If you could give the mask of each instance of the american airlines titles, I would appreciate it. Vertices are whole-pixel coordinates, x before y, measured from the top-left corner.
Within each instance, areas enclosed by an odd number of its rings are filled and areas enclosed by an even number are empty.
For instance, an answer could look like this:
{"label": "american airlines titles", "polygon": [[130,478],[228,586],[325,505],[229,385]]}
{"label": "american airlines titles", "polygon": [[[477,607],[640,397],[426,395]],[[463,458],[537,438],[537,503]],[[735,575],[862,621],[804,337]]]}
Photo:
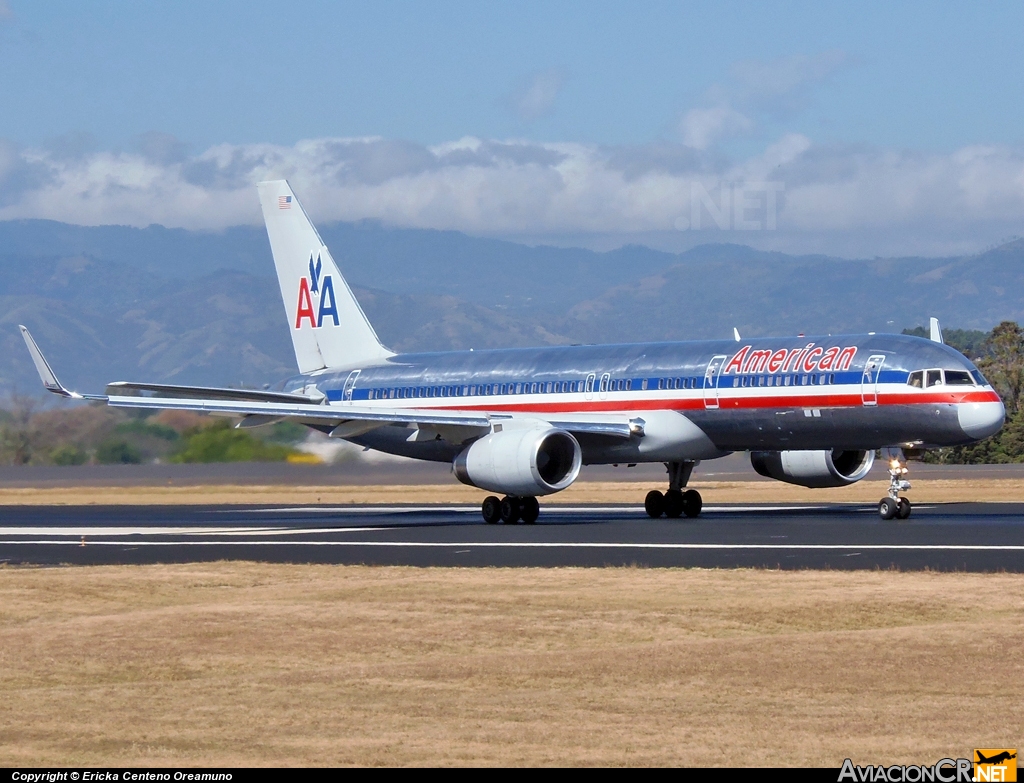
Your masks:
{"label": "american airlines titles", "polygon": [[781,348],[776,350],[766,349],[754,350],[751,345],[745,346],[735,353],[725,366],[723,374],[810,372],[821,371],[832,372],[848,370],[857,352],[857,347],[831,347],[827,349],[817,346],[812,342],[803,348],[787,349]]}

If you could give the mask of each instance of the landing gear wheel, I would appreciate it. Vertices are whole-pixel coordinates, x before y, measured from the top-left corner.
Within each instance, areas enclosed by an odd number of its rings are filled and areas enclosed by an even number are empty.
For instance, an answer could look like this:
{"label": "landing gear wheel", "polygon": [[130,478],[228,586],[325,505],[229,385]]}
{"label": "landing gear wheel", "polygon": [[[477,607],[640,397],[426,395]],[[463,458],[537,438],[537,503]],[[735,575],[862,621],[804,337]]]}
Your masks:
{"label": "landing gear wheel", "polygon": [[530,497],[522,498],[520,504],[520,514],[524,523],[529,524],[534,524],[539,516],[540,511],[539,504],[536,497]]}
{"label": "landing gear wheel", "polygon": [[898,508],[898,504],[896,500],[890,497],[885,497],[880,500],[878,508],[880,517],[884,520],[892,520],[897,514]]}
{"label": "landing gear wheel", "polygon": [[678,518],[683,514],[684,508],[683,493],[679,490],[675,490],[669,489],[664,496],[664,512],[667,518]]}
{"label": "landing gear wheel", "polygon": [[661,517],[665,509],[665,497],[659,490],[652,490],[647,494],[644,505],[647,514],[652,518],[656,519]]}
{"label": "landing gear wheel", "polygon": [[695,518],[701,513],[702,507],[702,498],[698,491],[690,489],[682,493],[682,511],[685,516],[689,518]]}
{"label": "landing gear wheel", "polygon": [[482,515],[485,522],[489,524],[495,524],[499,520],[501,512],[501,502],[496,496],[487,496],[482,503]]}
{"label": "landing gear wheel", "polygon": [[518,498],[507,496],[500,501],[500,517],[503,523],[508,524],[513,524],[517,523],[520,517],[520,502]]}
{"label": "landing gear wheel", "polygon": [[901,497],[898,501],[897,508],[896,517],[901,520],[905,520],[909,518],[911,514],[911,504],[909,500]]}

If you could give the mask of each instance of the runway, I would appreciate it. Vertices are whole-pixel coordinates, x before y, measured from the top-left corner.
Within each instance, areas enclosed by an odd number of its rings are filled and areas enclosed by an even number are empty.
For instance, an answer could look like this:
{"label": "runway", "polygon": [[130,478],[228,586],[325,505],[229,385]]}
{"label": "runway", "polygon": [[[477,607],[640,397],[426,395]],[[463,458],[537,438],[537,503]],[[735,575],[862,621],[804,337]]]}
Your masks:
{"label": "runway", "polygon": [[1024,572],[1024,503],[972,503],[915,506],[911,520],[882,522],[873,506],[847,504],[723,506],[706,507],[699,520],[650,520],[641,508],[613,506],[545,507],[537,525],[486,525],[476,506],[341,506],[5,507],[0,513],[0,563],[45,565],[174,563],[225,560],[309,563],[489,567],[566,566],[721,567],[940,570]]}

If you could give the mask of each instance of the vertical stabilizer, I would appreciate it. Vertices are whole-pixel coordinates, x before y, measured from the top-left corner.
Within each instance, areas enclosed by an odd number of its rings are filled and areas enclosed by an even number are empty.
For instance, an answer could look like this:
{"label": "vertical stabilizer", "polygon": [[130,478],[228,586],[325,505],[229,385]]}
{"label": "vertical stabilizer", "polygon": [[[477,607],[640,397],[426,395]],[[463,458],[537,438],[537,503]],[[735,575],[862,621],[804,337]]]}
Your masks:
{"label": "vertical stabilizer", "polygon": [[931,317],[929,326],[930,338],[933,342],[944,343],[944,341],[939,320],[935,317]]}
{"label": "vertical stabilizer", "polygon": [[326,368],[355,367],[375,363],[394,354],[383,347],[320,237],[286,181],[261,182],[257,185],[299,371],[304,373]]}

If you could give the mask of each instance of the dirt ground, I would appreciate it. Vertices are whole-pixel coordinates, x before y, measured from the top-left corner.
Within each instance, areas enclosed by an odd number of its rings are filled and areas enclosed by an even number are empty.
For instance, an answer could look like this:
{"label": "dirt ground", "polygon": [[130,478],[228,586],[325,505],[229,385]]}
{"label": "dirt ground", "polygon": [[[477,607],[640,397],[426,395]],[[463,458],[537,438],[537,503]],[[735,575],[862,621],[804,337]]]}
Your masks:
{"label": "dirt ground", "polygon": [[839,765],[847,755],[857,763],[925,763],[968,754],[972,747],[1020,747],[1024,708],[1014,695],[1024,673],[1024,576],[1005,574],[732,571],[620,569],[421,569],[217,563],[213,564],[68,568],[0,568],[0,765],[578,765]]}
{"label": "dirt ground", "polygon": [[[458,483],[453,479],[451,484],[405,485],[327,485],[323,486],[239,485],[96,487],[67,486],[18,488],[0,488],[0,505],[123,505],[224,504],[364,504],[427,503],[478,504],[489,493]],[[732,503],[875,503],[886,494],[887,481],[865,480],[848,487],[829,489],[808,489],[778,482],[756,481],[694,481],[689,485],[701,491],[705,504]],[[1009,501],[1024,502],[1024,479],[916,479],[908,496],[914,503]],[[646,493],[657,485],[647,482],[579,481],[565,491],[541,499],[543,504],[616,503],[642,505]]]}

